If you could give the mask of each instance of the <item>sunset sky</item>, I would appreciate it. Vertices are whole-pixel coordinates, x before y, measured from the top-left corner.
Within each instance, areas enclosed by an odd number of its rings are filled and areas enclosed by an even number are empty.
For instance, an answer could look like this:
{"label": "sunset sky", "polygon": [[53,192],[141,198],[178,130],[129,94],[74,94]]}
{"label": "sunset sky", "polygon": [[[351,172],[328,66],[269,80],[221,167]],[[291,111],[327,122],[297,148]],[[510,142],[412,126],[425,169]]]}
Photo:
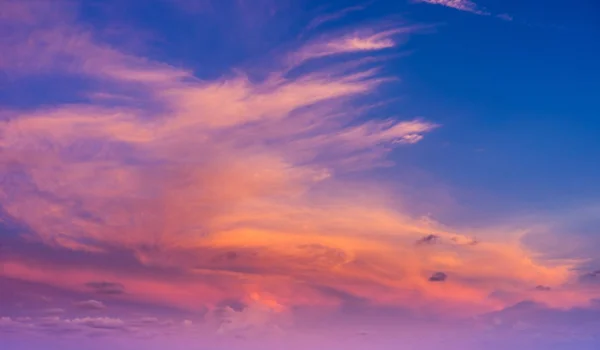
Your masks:
{"label": "sunset sky", "polygon": [[405,350],[600,350],[600,44],[600,3],[594,0],[331,0],[0,0],[0,349],[5,350]]}

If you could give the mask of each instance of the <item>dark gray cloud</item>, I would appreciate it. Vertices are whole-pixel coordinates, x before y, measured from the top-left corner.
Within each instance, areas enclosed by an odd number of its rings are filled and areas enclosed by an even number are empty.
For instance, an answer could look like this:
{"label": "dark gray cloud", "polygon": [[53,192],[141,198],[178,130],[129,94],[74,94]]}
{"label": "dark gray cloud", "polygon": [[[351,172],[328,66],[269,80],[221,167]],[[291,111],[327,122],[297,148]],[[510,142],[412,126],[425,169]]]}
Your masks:
{"label": "dark gray cloud", "polygon": [[435,272],[429,277],[429,281],[434,282],[444,282],[447,278],[448,277],[446,273],[442,272]]}
{"label": "dark gray cloud", "polygon": [[420,245],[427,244],[433,244],[437,243],[440,239],[441,238],[437,235],[433,234],[430,234],[423,237],[416,241],[416,244]]}
{"label": "dark gray cloud", "polygon": [[74,307],[75,306],[82,309],[91,310],[102,310],[106,309],[106,307],[101,301],[93,300],[88,300],[86,301],[82,301],[74,303]]}
{"label": "dark gray cloud", "polygon": [[550,291],[551,289],[551,287],[542,285],[538,285],[534,288],[538,291]]}
{"label": "dark gray cloud", "polygon": [[111,282],[107,282],[101,281],[103,282],[91,282],[85,283],[87,287],[92,289],[99,294],[110,295],[125,294],[125,289],[124,285],[120,283]]}

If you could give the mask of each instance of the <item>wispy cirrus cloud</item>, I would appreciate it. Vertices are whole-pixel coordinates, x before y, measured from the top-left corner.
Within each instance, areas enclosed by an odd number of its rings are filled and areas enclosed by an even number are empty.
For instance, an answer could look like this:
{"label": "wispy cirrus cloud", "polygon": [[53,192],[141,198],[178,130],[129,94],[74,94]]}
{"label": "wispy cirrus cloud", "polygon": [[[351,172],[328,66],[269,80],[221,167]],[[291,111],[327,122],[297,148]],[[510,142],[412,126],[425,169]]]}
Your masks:
{"label": "wispy cirrus cloud", "polygon": [[305,30],[313,30],[327,23],[336,21],[342,18],[350,13],[364,10],[368,6],[364,5],[354,6],[348,7],[333,13],[325,14],[320,15],[310,21]]}
{"label": "wispy cirrus cloud", "polygon": [[413,0],[414,2],[421,3],[426,3],[435,5],[439,5],[459,10],[473,13],[481,15],[489,15],[489,12],[482,9],[475,3],[469,0]]}
{"label": "wispy cirrus cloud", "polygon": [[478,5],[474,2],[469,0],[412,0],[413,3],[424,3],[443,6],[461,11],[469,12],[475,14],[485,16],[491,16],[493,15],[497,18],[506,21],[513,21],[514,19],[512,15],[505,13],[494,14],[485,9]]}
{"label": "wispy cirrus cloud", "polygon": [[403,27],[391,28],[379,30],[375,28],[367,28],[357,29],[349,33],[345,33],[335,36],[326,36],[312,40],[299,50],[291,54],[289,59],[293,65],[301,64],[309,60],[345,54],[358,53],[370,53],[392,48],[397,47],[406,41],[407,36],[416,32],[423,28],[416,26],[405,26]]}
{"label": "wispy cirrus cloud", "polygon": [[499,14],[495,16],[503,20],[508,21],[513,21],[513,16],[503,13],[505,14]]}

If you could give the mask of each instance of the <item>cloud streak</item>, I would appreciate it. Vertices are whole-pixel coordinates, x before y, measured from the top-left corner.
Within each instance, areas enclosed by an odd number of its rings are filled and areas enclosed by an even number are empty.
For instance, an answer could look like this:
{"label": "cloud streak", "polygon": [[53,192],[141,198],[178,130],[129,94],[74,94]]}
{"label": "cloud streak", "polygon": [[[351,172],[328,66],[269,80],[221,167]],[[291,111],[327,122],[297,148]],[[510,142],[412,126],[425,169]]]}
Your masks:
{"label": "cloud streak", "polygon": [[[490,16],[494,14],[481,7],[474,2],[469,0],[413,0],[414,3],[423,3],[442,6],[462,11],[484,16]],[[514,17],[509,14],[505,13],[495,14],[494,16],[499,19],[506,21],[513,21]]]}
{"label": "cloud streak", "polygon": [[79,308],[89,310],[102,310],[106,309],[106,306],[102,302],[95,300],[86,300],[88,301],[84,301],[76,302],[74,305]]}
{"label": "cloud streak", "polygon": [[481,9],[473,2],[469,0],[415,0],[415,2],[426,3],[435,5],[439,5],[455,9],[457,10],[469,12],[481,15],[489,15],[489,13]]}
{"label": "cloud streak", "polygon": [[414,33],[420,29],[420,27],[412,26],[392,28],[385,29],[369,28],[358,28],[351,32],[335,36],[327,36],[313,40],[305,45],[304,47],[290,55],[289,61],[292,66],[296,66],[311,60],[335,56],[362,53],[367,53],[390,49],[396,47],[403,42],[408,35]]}
{"label": "cloud streak", "polygon": [[89,282],[85,285],[94,290],[97,294],[116,295],[125,293],[125,288],[122,284],[118,283],[110,282]]}

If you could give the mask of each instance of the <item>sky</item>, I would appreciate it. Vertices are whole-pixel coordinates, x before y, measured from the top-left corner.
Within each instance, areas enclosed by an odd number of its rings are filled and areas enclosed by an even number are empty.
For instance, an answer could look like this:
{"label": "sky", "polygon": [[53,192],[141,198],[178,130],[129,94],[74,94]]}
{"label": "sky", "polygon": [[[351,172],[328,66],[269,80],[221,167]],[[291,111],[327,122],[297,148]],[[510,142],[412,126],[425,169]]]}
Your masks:
{"label": "sky", "polygon": [[593,0],[554,1],[518,0],[158,0],[136,1],[100,0],[0,0],[0,347],[4,350],[148,349],[153,350],[360,350],[599,349],[600,345],[600,162],[599,60],[600,4]]}

